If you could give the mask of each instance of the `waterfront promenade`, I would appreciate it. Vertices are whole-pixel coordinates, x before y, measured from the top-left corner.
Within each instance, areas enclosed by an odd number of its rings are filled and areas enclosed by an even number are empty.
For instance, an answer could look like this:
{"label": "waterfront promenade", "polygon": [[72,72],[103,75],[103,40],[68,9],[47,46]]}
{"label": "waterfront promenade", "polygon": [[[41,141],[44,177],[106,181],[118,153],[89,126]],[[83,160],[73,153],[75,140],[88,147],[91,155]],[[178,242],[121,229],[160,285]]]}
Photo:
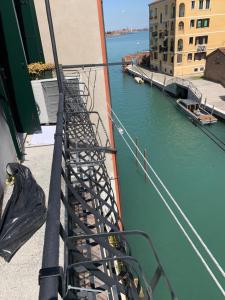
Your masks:
{"label": "waterfront promenade", "polygon": [[210,109],[215,109],[215,114],[219,116],[224,119],[225,119],[225,89],[221,84],[210,81],[202,78],[196,79],[192,77],[193,78],[187,78],[188,80],[192,82],[195,87],[202,93],[202,103],[205,103],[206,100],[206,106]]}
{"label": "waterfront promenade", "polygon": [[[220,84],[201,78],[191,77],[187,77],[177,78],[157,72],[153,72],[139,66],[134,65],[132,66],[128,66],[127,70],[130,74],[142,77],[145,81],[162,89],[163,90],[168,91],[176,97],[176,91],[169,83],[172,81],[177,82],[187,88],[189,86],[193,88],[198,92],[199,98],[206,106],[211,112],[213,110],[214,114],[224,119],[225,119],[225,88]],[[187,85],[188,82],[192,84]]]}

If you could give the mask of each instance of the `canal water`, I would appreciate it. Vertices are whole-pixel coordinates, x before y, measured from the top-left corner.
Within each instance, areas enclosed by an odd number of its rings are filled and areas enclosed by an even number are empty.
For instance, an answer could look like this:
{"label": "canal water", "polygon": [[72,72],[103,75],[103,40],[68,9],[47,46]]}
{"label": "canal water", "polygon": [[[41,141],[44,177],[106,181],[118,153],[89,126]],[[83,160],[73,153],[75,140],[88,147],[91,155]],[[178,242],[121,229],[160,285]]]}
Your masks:
{"label": "canal water", "polygon": [[[147,84],[138,85],[131,76],[122,73],[120,67],[110,67],[110,77],[113,108],[127,129],[133,137],[138,137],[141,149],[146,148],[150,162],[206,244],[221,266],[225,271],[225,153],[197,127],[196,127],[176,108],[175,99],[163,93],[158,89]],[[182,232],[178,227],[168,210],[150,183],[145,182],[143,172],[136,165],[135,161],[121,137],[115,129],[116,144],[118,152],[118,160],[123,220],[126,229],[140,229],[148,233],[152,239],[161,261],[177,295],[178,299],[185,300],[217,300],[224,299],[224,297],[214,282]],[[142,32],[107,39],[108,57],[111,62],[121,60],[122,55],[148,49],[148,32]],[[174,206],[169,198],[163,193],[173,210],[210,268],[225,289],[225,280]],[[133,254],[137,256],[141,262],[147,275],[151,276],[154,265],[151,252],[145,243],[138,238],[131,241],[134,247]],[[162,280],[154,295],[156,300],[170,299],[169,295]],[[215,134],[225,141],[225,125],[221,122],[210,128]]]}

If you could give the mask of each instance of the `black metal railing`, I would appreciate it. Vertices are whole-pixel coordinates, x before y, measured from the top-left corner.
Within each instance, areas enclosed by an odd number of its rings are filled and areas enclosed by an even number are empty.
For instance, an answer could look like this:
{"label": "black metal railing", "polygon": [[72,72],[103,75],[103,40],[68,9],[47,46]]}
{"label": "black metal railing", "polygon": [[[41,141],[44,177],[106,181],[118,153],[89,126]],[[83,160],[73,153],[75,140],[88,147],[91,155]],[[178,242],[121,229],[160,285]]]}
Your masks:
{"label": "black metal railing", "polygon": [[[70,79],[66,78],[61,67],[59,66],[50,9],[49,0],[46,1],[50,32],[52,43],[59,89],[59,101],[55,139],[49,194],[48,211],[46,226],[42,267],[39,276],[40,291],[39,296],[40,300],[58,299],[59,293],[63,299],[97,299],[97,295],[104,298],[100,299],[132,299],[137,300],[142,299],[151,300],[154,290],[160,279],[164,278],[173,300],[176,298],[168,278],[160,262],[156,252],[150,239],[145,233],[137,231],[124,232],[121,219],[119,214],[106,164],[106,157],[108,153],[115,155],[115,150],[111,146],[103,123],[98,113],[88,110],[89,93],[87,89],[82,87],[82,83],[79,76]],[[150,248],[149,255],[154,258],[156,268],[152,272],[151,280],[147,280],[138,261],[132,255],[132,249],[127,239],[128,236],[141,236],[146,239]]]}

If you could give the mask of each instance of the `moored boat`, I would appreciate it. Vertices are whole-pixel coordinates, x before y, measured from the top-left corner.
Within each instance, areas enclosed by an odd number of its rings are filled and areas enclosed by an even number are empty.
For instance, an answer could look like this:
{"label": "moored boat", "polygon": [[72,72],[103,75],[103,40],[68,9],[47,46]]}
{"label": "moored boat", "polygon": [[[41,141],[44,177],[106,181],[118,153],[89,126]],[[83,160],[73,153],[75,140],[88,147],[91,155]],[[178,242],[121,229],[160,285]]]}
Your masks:
{"label": "moored boat", "polygon": [[211,114],[205,110],[203,106],[198,101],[190,99],[178,99],[177,102],[178,106],[194,121],[195,121],[201,124],[202,125],[213,124],[217,122],[217,118],[216,118]]}
{"label": "moored boat", "polygon": [[144,83],[144,80],[142,78],[138,77],[134,77],[134,79],[137,83],[142,84]]}

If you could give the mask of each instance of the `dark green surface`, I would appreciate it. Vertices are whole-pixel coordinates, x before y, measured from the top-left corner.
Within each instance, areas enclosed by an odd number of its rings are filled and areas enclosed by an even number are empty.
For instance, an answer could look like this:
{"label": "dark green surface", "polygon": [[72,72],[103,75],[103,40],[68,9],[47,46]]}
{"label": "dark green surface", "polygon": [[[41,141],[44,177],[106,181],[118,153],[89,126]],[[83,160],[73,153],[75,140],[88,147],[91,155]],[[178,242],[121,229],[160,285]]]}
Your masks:
{"label": "dark green surface", "polygon": [[[132,77],[121,73],[120,67],[110,67],[110,76],[113,107],[133,137],[138,137],[142,149],[147,148],[150,162],[165,183],[221,265],[225,270],[225,153],[195,126],[177,109],[174,99],[163,93],[155,87],[151,88],[148,84],[138,85]],[[123,214],[123,219],[126,229],[141,229],[150,234],[163,264],[170,278],[179,299],[184,300],[220,300],[224,298],[207,272],[151,185],[145,183],[143,174],[140,169],[137,170],[135,162],[118,133],[116,133],[116,144],[118,152],[118,161]],[[109,61],[119,61],[123,55],[148,48],[148,33],[139,33],[107,39]],[[149,250],[140,240],[131,240],[134,247],[134,253],[141,261],[146,272],[150,276],[153,264]],[[179,216],[181,222],[224,287],[225,282],[191,232]],[[219,121],[215,126],[209,128],[225,142],[225,124]],[[154,299],[160,300],[170,299],[162,282],[156,292]],[[171,203],[167,196],[167,202]]]}
{"label": "dark green surface", "polygon": [[22,37],[27,60],[28,63],[37,62],[45,62],[44,57],[41,40],[40,34],[38,26],[35,8],[33,0],[14,0],[15,5],[16,9]]}
{"label": "dark green surface", "polygon": [[0,75],[0,104],[2,107],[6,120],[7,124],[8,124],[11,135],[14,145],[17,155],[18,159],[21,160],[23,156],[22,149],[19,138],[17,134],[16,129],[14,122],[13,117],[11,113],[10,107],[5,89],[4,90],[4,85],[1,74]]}
{"label": "dark green surface", "polygon": [[1,42],[3,41],[3,45],[0,46],[5,48],[6,56],[1,67],[4,67],[7,75],[7,83],[11,96],[11,110],[15,110],[17,131],[20,132],[32,133],[41,129],[38,114],[27,68],[27,63],[23,46],[15,10],[14,3],[12,0],[2,0],[0,6],[0,21],[1,31],[4,35],[4,39],[1,35]]}

